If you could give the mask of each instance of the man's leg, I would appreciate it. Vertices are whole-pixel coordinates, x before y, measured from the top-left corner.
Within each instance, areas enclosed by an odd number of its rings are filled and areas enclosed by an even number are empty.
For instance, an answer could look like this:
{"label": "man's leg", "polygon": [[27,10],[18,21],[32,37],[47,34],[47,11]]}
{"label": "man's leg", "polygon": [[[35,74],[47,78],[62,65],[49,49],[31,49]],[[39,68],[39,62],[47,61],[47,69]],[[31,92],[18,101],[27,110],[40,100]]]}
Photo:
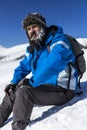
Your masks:
{"label": "man's leg", "polygon": [[11,92],[9,96],[6,96],[4,97],[2,102],[0,106],[0,127],[2,127],[4,123],[7,119],[11,113],[12,111],[14,101],[15,97],[15,96],[13,92]]}
{"label": "man's leg", "polygon": [[[11,92],[10,95],[4,97],[2,102],[0,106],[0,127],[2,127],[4,123],[7,119],[8,118],[12,111],[15,98],[15,92]],[[16,92],[18,88],[23,85],[28,85],[29,83],[29,79],[25,78],[26,79],[21,80],[17,86],[16,90]]]}
{"label": "man's leg", "polygon": [[62,105],[69,101],[69,100],[73,98],[74,94],[74,91],[68,90],[69,91],[65,91],[65,89],[60,88],[56,88],[46,85],[48,86],[44,85],[46,86],[42,86],[40,87],[34,88],[27,86],[22,86],[17,90],[16,97],[13,108],[13,121],[12,126],[13,130],[23,130],[29,122],[30,120],[31,113],[33,108],[33,104],[44,105]]}

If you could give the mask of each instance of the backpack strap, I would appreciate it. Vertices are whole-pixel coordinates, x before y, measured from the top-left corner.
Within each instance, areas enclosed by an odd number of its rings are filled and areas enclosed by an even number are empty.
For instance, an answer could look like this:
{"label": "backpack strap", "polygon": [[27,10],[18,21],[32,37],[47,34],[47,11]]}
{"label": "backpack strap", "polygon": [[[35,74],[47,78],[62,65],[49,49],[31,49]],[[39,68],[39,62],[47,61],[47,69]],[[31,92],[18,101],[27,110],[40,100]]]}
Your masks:
{"label": "backpack strap", "polygon": [[71,63],[68,64],[69,68],[69,76],[67,88],[69,90],[70,89],[70,85],[71,75]]}
{"label": "backpack strap", "polygon": [[78,79],[78,85],[79,89],[81,89],[80,82],[80,81],[82,77],[82,75],[80,75]]}
{"label": "backpack strap", "polygon": [[[78,78],[78,85],[79,91],[74,94],[77,94],[79,96],[84,92],[80,90],[82,89],[81,88],[80,81],[83,75],[84,74],[80,74]],[[71,64],[73,67],[72,63],[70,63],[68,64],[69,68],[69,76],[67,88],[69,90],[70,89],[70,85],[71,75]]]}
{"label": "backpack strap", "polygon": [[75,93],[79,96],[84,92],[82,91],[81,90],[81,88],[80,81],[83,75],[81,74],[78,79],[78,87],[80,90],[78,92]]}

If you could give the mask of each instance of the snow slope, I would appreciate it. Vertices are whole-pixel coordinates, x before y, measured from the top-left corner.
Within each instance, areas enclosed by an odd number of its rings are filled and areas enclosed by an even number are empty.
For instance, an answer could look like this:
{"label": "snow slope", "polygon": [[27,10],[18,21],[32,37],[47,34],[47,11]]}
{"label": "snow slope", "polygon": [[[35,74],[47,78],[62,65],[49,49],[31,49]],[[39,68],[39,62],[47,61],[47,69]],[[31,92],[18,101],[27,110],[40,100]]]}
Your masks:
{"label": "snow slope", "polygon": [[[81,81],[82,91],[83,89],[83,94],[80,96],[76,96],[68,103],[62,106],[43,106],[45,107],[39,106],[35,106],[32,113],[31,118],[31,125],[27,126],[26,130],[79,130],[87,130],[87,80],[86,82],[87,76],[87,71],[86,71]],[[2,48],[4,47],[0,46],[0,104],[4,96],[4,91],[5,85],[7,85],[10,81],[12,77],[14,68],[19,64],[20,59],[24,54],[26,48],[28,44],[22,44],[24,45],[20,45],[9,48]],[[11,125],[12,122],[12,118],[13,114],[11,114],[9,118],[4,126],[5,127],[0,128],[0,130],[4,130],[9,129],[7,130],[12,130]],[[80,43],[86,45],[87,43],[87,39],[78,39]],[[87,62],[87,50],[85,50],[85,55],[84,55]]]}

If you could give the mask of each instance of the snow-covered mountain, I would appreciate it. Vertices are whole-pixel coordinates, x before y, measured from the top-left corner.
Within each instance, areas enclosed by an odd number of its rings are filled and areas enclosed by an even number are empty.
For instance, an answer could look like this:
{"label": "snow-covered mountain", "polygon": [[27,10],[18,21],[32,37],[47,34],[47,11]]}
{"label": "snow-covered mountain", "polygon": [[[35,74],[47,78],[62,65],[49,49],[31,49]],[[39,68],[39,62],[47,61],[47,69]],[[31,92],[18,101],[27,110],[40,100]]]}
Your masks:
{"label": "snow-covered mountain", "polygon": [[[87,71],[86,71],[81,81],[82,91],[83,89],[83,94],[79,96],[77,96],[68,103],[62,106],[46,106],[42,107],[35,106],[33,110],[33,112],[31,116],[32,123],[31,126],[27,126],[27,129],[25,130],[79,130],[87,130]],[[27,46],[28,46],[27,42],[26,44],[20,45],[15,46],[10,48],[5,48],[1,46],[0,47],[0,104],[4,96],[4,91],[5,85],[7,85],[10,81],[12,77],[14,69],[19,63],[19,62],[24,55]],[[11,126],[13,113],[12,113],[4,126],[5,127],[0,128],[2,130],[4,130],[9,129],[7,130],[12,130]],[[83,45],[87,45],[87,38],[85,39],[79,38],[81,39],[76,39]],[[87,62],[87,49],[86,49],[84,54],[86,62]]]}
{"label": "snow-covered mountain", "polygon": [[83,45],[83,46],[87,46],[87,38],[77,38],[77,41]]}
{"label": "snow-covered mountain", "polygon": [[27,45],[28,46],[27,42],[26,44],[14,46],[10,48],[5,48],[0,46],[0,62],[3,62],[15,60],[19,59],[23,57],[26,50]]}

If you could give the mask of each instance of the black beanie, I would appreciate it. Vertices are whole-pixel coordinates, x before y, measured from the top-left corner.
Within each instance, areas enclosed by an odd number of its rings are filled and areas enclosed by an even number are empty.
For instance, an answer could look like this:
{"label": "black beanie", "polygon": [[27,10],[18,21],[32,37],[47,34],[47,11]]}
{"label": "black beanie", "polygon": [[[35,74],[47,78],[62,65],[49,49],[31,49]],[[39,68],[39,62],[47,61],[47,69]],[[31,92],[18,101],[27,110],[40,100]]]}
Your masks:
{"label": "black beanie", "polygon": [[23,21],[23,29],[25,29],[26,31],[27,26],[34,24],[36,24],[36,23],[40,25],[41,27],[45,27],[46,29],[46,20],[45,19],[41,14],[37,13],[29,13],[25,19]]}

